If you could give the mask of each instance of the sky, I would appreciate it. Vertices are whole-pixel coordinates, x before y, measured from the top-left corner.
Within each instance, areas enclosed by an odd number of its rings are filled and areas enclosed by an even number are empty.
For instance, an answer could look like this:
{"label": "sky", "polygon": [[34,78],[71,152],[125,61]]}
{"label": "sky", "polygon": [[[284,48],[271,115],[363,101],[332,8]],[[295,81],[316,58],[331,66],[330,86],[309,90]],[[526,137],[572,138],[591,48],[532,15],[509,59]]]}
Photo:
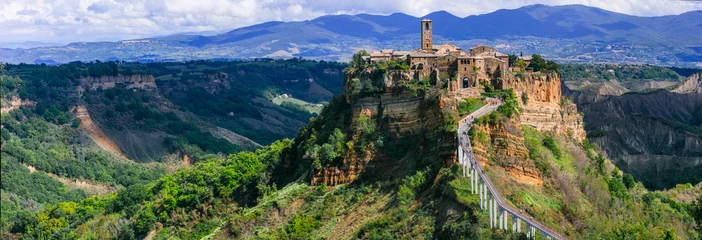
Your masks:
{"label": "sky", "polygon": [[528,5],[539,4],[551,5],[582,4],[621,13],[640,16],[656,16],[676,14],[696,10],[702,10],[702,1],[648,0],[425,0],[228,0],[0,0],[0,43],[34,41],[39,42],[62,43],[90,41],[112,41],[150,37],[186,32],[224,32],[241,27],[268,21],[294,21],[307,20],[330,14],[351,14],[366,13],[383,15],[400,12],[419,17],[435,11],[444,10],[460,17],[488,13],[500,9],[513,9]]}

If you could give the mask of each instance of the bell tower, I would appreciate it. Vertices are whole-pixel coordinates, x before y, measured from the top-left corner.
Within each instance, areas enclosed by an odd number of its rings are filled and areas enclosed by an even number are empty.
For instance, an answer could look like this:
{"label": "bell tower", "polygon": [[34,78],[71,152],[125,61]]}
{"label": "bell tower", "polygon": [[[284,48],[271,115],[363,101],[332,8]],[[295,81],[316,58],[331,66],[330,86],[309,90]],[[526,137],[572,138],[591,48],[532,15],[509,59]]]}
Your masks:
{"label": "bell tower", "polygon": [[421,22],[421,49],[423,50],[427,50],[431,51],[433,49],[432,40],[432,21],[429,19],[423,19]]}

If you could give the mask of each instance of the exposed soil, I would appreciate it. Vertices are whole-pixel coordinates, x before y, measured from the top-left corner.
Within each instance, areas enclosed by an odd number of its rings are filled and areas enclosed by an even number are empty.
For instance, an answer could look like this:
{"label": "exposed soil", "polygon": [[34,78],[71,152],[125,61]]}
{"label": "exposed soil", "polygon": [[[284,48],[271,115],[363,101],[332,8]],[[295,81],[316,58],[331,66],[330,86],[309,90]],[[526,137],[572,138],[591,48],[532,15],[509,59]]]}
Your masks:
{"label": "exposed soil", "polygon": [[65,185],[71,188],[80,189],[91,195],[105,195],[113,192],[118,190],[118,187],[113,187],[103,184],[94,183],[90,181],[86,180],[73,179],[61,177],[54,174],[41,171],[39,171],[34,167],[30,165],[23,165],[29,169],[30,173],[39,172],[46,174],[59,181]]}
{"label": "exposed soil", "polygon": [[81,127],[90,137],[97,145],[107,151],[112,152],[120,156],[125,156],[120,150],[118,146],[111,138],[107,136],[99,126],[93,122],[88,112],[86,107],[84,105],[76,106],[76,117],[81,120]]}

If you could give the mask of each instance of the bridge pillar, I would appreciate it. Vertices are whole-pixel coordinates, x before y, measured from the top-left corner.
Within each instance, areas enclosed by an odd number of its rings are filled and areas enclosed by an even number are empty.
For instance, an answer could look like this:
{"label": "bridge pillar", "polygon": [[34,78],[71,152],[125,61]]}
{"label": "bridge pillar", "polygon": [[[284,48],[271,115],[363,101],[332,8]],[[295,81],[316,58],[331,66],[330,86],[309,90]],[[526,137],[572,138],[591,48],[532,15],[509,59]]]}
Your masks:
{"label": "bridge pillar", "polygon": [[502,216],[504,224],[503,222],[503,230],[505,230],[505,233],[507,229],[508,231],[508,214],[506,210],[503,210],[503,216]]}
{"label": "bridge pillar", "polygon": [[478,184],[478,179],[480,179],[480,176],[478,176],[478,171],[473,168],[473,174],[475,181],[475,194],[478,194],[478,189],[480,186],[480,184]]}
{"label": "bridge pillar", "polygon": [[499,205],[497,203],[496,199],[494,200],[495,216],[495,228],[497,229],[501,229],[501,224],[500,220],[501,214],[499,210]]}
{"label": "bridge pillar", "polygon": [[525,222],[526,230],[525,228],[527,238],[530,239],[531,239],[531,235],[529,223],[527,222]]}
{"label": "bridge pillar", "polygon": [[512,225],[511,227],[512,233],[515,233],[516,231],[516,218],[512,213],[511,217],[511,221]]}
{"label": "bridge pillar", "polygon": [[477,184],[478,189],[477,190],[479,194],[480,198],[480,208],[483,209],[484,209],[484,203],[483,198],[484,198],[483,194],[484,195],[482,190],[482,186],[480,186],[480,182],[477,182],[478,186]]}
{"label": "bridge pillar", "polygon": [[522,219],[518,218],[516,220],[516,227],[517,225],[516,229],[518,230],[516,230],[519,234],[521,231],[521,220]]}
{"label": "bridge pillar", "polygon": [[536,239],[536,229],[533,225],[531,226],[532,230],[531,233],[532,231],[532,239]]}
{"label": "bridge pillar", "polygon": [[489,209],[490,193],[487,191],[486,182],[482,181],[481,186],[483,190],[483,193],[485,197],[484,199],[485,203],[484,202],[485,209]]}
{"label": "bridge pillar", "polygon": [[535,228],[532,224],[532,226],[530,226],[530,233],[531,239],[536,239],[536,233]]}
{"label": "bridge pillar", "polygon": [[501,230],[504,229],[505,225],[504,227],[504,220],[503,222],[504,216],[504,210],[500,209],[499,214],[499,227]]}
{"label": "bridge pillar", "polygon": [[486,190],[485,192],[485,182],[482,181],[482,179],[480,179],[480,188],[482,192],[483,196],[483,209],[489,209],[487,208],[488,202],[488,194]]}
{"label": "bridge pillar", "polygon": [[477,175],[475,173],[475,169],[470,170],[472,171],[472,180],[473,184],[475,187],[473,190],[473,194],[478,194],[477,186],[478,188],[477,179]]}
{"label": "bridge pillar", "polygon": [[492,204],[493,202],[491,198],[492,198],[492,196],[488,194],[488,203],[489,219],[489,224],[491,229],[494,228],[494,214]]}
{"label": "bridge pillar", "polygon": [[[490,228],[492,228],[496,225],[493,222],[494,219],[492,209],[492,197],[491,195],[488,199],[488,210],[490,214],[489,213],[490,219]],[[489,197],[489,192],[488,195]]]}
{"label": "bridge pillar", "polygon": [[474,178],[472,173],[472,169],[469,168],[468,170],[469,172],[469,177],[471,188],[471,194],[474,194],[475,185],[474,182]]}
{"label": "bridge pillar", "polygon": [[492,195],[491,200],[491,205],[493,214],[492,217],[493,224],[493,228],[497,229],[498,227],[498,223],[497,219],[498,217],[498,213],[496,210],[496,202],[494,196],[495,195]]}

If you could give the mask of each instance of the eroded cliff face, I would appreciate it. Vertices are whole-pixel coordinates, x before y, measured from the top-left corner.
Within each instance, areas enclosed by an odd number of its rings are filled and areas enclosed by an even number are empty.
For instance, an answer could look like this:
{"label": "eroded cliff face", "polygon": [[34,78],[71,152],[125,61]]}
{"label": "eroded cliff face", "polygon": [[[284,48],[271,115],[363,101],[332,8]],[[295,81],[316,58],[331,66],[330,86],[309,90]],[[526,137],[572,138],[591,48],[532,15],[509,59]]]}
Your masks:
{"label": "eroded cliff face", "polygon": [[526,74],[524,77],[510,76],[503,82],[503,89],[511,88],[514,89],[520,104],[520,106],[523,110],[520,117],[521,124],[529,125],[541,131],[548,132],[571,137],[578,140],[584,140],[585,134],[582,116],[578,113],[576,105],[570,101],[562,98],[562,85],[560,77],[555,74],[546,74],[536,73],[534,74]]}
{"label": "eroded cliff face", "polygon": [[543,184],[543,180],[537,171],[534,161],[531,161],[528,156],[528,150],[524,143],[524,137],[521,129],[519,117],[515,116],[509,119],[505,119],[494,125],[486,124],[474,125],[475,131],[475,136],[472,140],[473,150],[478,161],[484,166],[489,164],[496,164],[505,169],[509,175],[519,182],[538,186]]}
{"label": "eroded cliff face", "polygon": [[[439,93],[414,94],[399,85],[411,79],[409,75],[392,71],[382,75],[374,75],[370,72],[363,72],[359,74],[347,74],[344,91],[345,98],[352,110],[352,117],[346,132],[353,133],[351,143],[360,144],[363,129],[359,129],[359,119],[376,123],[376,132],[381,133],[386,136],[385,142],[401,139],[406,139],[420,149],[411,149],[434,153],[437,161],[447,163],[455,161],[455,134],[441,129],[444,125],[444,116],[455,110],[455,100],[441,97]],[[351,182],[357,178],[366,168],[386,168],[399,161],[398,156],[392,156],[385,151],[374,147],[347,152],[340,164],[334,164],[326,166],[315,172],[312,178],[312,184],[318,185],[323,183],[330,186]],[[364,89],[373,91],[372,94],[363,93]]]}
{"label": "eroded cliff face", "polygon": [[5,113],[9,112],[12,110],[20,108],[22,106],[32,106],[36,105],[36,102],[28,100],[23,100],[18,97],[14,96],[8,100],[2,99],[2,104],[0,104],[1,108],[0,107],[0,112]]}
{"label": "eroded cliff face", "polygon": [[613,159],[619,168],[630,173],[647,187],[655,189],[670,188],[679,183],[692,182],[699,182],[702,169],[702,139],[699,132],[701,127],[698,119],[702,119],[702,94],[694,93],[682,94],[661,90],[650,93],[631,93],[620,96],[603,96],[598,102],[589,102],[579,98],[578,107],[584,113],[589,139],[599,145],[610,159]]}
{"label": "eroded cliff face", "polygon": [[149,74],[137,74],[133,75],[122,75],[112,76],[90,77],[83,77],[79,79],[82,87],[94,90],[99,88],[106,89],[113,88],[119,84],[124,84],[126,88],[152,89],[156,89],[155,81],[153,76]]}

